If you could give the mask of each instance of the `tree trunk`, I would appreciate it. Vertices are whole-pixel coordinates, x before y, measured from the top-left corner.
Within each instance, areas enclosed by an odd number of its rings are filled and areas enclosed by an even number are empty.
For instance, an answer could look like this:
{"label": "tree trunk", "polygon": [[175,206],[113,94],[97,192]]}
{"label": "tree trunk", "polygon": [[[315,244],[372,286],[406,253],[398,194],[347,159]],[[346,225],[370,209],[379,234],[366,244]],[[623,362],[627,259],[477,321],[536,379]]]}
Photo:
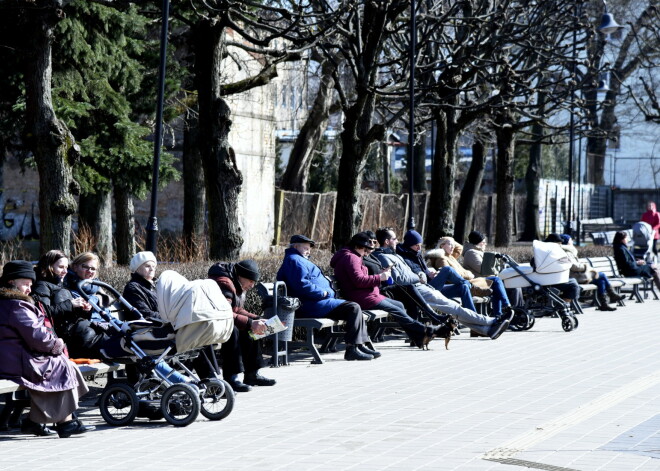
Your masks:
{"label": "tree trunk", "polygon": [[430,199],[427,212],[427,227],[425,239],[425,244],[429,247],[433,246],[441,237],[454,235],[453,210],[454,184],[455,178],[457,130],[455,119],[455,113],[451,110],[447,112],[441,112],[436,115],[436,152],[432,175]]}
{"label": "tree trunk", "polygon": [[[426,146],[423,138],[422,140],[415,145],[415,156],[413,187],[415,193],[422,193],[427,191],[426,176]],[[418,217],[417,220],[422,219]]]}
{"label": "tree trunk", "polygon": [[187,258],[191,260],[200,259],[206,259],[205,228],[206,197],[204,183],[204,172],[202,159],[199,147],[199,124],[196,117],[188,116],[185,124],[182,162],[183,162],[184,209],[183,220],[183,236]]}
{"label": "tree trunk", "polygon": [[319,87],[314,103],[296,140],[280,185],[283,190],[301,192],[307,191],[307,186],[311,164],[313,159],[313,153],[317,147],[327,127],[330,110],[333,98],[334,79],[333,74],[336,69],[335,62],[327,60],[322,65]]}
{"label": "tree trunk", "polygon": [[99,191],[95,194],[82,195],[80,198],[79,219],[79,225],[89,228],[93,243],[93,250],[99,257],[102,266],[111,266],[113,261],[112,234],[111,195],[109,191]]}
{"label": "tree trunk", "polygon": [[468,233],[474,229],[481,229],[482,231],[486,228],[476,228],[473,226],[476,198],[482,183],[486,160],[486,154],[484,145],[482,141],[476,140],[472,147],[472,159],[460,197],[457,208],[456,224],[454,236],[457,241],[465,241]]}
{"label": "tree trunk", "polygon": [[131,194],[125,189],[115,187],[114,195],[115,205],[116,228],[115,235],[117,262],[120,265],[128,265],[132,257],[136,252],[134,211],[133,198]]}
{"label": "tree trunk", "polygon": [[365,162],[371,144],[384,138],[385,130],[382,125],[371,126],[373,120],[374,102],[374,96],[364,92],[355,104],[345,111],[345,117],[344,128],[341,134],[342,146],[342,154],[338,171],[338,181],[332,243],[334,249],[338,249],[347,242],[358,229],[362,219],[362,214],[359,207],[359,200]]}
{"label": "tree trunk", "polygon": [[78,147],[73,136],[65,124],[56,117],[53,107],[51,90],[53,29],[63,14],[54,1],[52,7],[26,10],[29,18],[24,32],[26,47],[24,51],[26,100],[26,127],[23,140],[33,153],[37,166],[40,183],[39,201],[40,219],[40,245],[42,253],[54,249],[59,249],[69,254],[70,248],[71,218],[76,211],[76,203],[74,196],[80,191],[72,175],[72,166],[78,158]]}
{"label": "tree trunk", "polygon": [[513,127],[509,126],[505,126],[496,128],[497,144],[497,167],[498,171],[496,184],[497,206],[496,210],[495,247],[508,247],[512,241],[512,231],[514,215],[514,207],[513,203],[514,189],[514,183],[513,164],[515,145],[514,137],[515,133]]}
{"label": "tree trunk", "polygon": [[211,259],[236,260],[239,256],[243,242],[238,217],[238,206],[243,177],[237,166],[234,151],[229,144],[228,137],[231,127],[230,110],[228,105],[220,96],[220,86],[222,51],[222,28],[205,21],[199,21],[195,37],[195,76],[199,99],[200,151],[204,165],[209,227],[209,255]]}
{"label": "tree trunk", "polygon": [[542,124],[537,123],[532,126],[532,138],[534,141],[530,147],[529,159],[525,177],[526,187],[526,199],[524,223],[524,230],[520,239],[524,241],[531,241],[540,239],[539,228],[539,186],[541,174],[542,140],[544,132]]}

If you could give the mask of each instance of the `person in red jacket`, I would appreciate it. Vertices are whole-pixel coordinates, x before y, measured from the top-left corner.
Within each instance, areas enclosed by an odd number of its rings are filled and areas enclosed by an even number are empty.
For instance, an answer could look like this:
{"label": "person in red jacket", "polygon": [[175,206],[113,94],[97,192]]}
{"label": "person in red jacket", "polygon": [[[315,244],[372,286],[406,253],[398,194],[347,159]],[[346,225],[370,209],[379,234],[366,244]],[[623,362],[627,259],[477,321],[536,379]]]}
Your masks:
{"label": "person in red jacket", "polygon": [[658,255],[658,248],[657,243],[660,238],[660,213],[656,209],[656,205],[654,201],[649,201],[647,205],[647,210],[641,217],[641,221],[648,223],[651,227],[653,231],[653,251],[656,256]]}
{"label": "person in red jacket", "polygon": [[375,309],[387,311],[399,324],[406,332],[410,339],[420,348],[424,348],[428,342],[446,330],[446,326],[427,326],[409,316],[401,302],[387,298],[380,293],[379,288],[381,282],[386,280],[392,275],[389,267],[377,275],[369,275],[367,267],[363,263],[362,258],[375,249],[369,237],[364,232],[354,235],[348,245],[335,253],[330,262],[344,298],[357,303],[363,309]]}
{"label": "person in red jacket", "polygon": [[[253,340],[249,335],[249,330],[260,335],[266,330],[265,322],[257,315],[247,311],[244,307],[247,292],[254,287],[260,276],[258,265],[252,260],[244,260],[237,263],[217,263],[210,267],[207,276],[217,282],[223,294],[232,307],[234,315],[234,330],[229,340],[222,344],[220,351],[224,379],[238,392],[246,392],[251,390],[251,386],[270,386],[275,385],[276,381],[262,376],[259,371],[265,364],[261,350],[261,341]],[[238,374],[244,371],[244,379],[242,383],[238,378]]]}

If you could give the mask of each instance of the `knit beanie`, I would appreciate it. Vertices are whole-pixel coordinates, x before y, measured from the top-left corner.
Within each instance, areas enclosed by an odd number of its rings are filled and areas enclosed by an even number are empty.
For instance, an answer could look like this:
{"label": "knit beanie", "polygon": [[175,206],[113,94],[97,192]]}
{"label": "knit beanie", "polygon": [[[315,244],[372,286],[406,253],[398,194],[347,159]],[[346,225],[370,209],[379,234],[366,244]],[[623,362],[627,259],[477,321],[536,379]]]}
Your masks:
{"label": "knit beanie", "polygon": [[482,242],[485,238],[481,232],[475,230],[471,232],[470,232],[468,236],[468,240],[470,244],[476,245]]}
{"label": "knit beanie", "polygon": [[563,245],[568,245],[569,241],[571,240],[571,236],[568,234],[561,234],[560,236]]}
{"label": "knit beanie", "polygon": [[559,234],[555,233],[551,233],[546,237],[545,242],[551,242],[561,244],[563,243],[562,239]]}
{"label": "knit beanie", "polygon": [[260,274],[259,269],[255,261],[251,260],[244,260],[235,264],[235,271],[236,275],[240,276],[247,279],[254,281],[259,281]]}
{"label": "knit beanie", "polygon": [[404,237],[403,244],[406,247],[410,247],[415,245],[420,244],[424,241],[421,235],[417,232],[413,230],[410,230],[405,233]]}
{"label": "knit beanie", "polygon": [[33,265],[30,262],[21,260],[15,260],[6,263],[3,268],[2,275],[0,278],[0,284],[6,285],[10,280],[21,279],[19,278],[30,279],[36,282],[36,276]]}
{"label": "knit beanie", "polygon": [[151,261],[157,264],[157,260],[154,254],[150,251],[143,251],[135,254],[131,260],[129,266],[131,272],[134,272],[141,266],[145,263]]}

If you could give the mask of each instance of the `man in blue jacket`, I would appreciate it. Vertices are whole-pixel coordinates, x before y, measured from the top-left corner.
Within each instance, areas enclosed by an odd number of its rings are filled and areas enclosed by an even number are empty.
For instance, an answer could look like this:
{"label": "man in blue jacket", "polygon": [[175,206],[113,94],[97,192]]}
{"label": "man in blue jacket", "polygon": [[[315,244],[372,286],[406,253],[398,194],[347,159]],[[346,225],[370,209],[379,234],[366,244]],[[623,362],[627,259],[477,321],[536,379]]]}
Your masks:
{"label": "man in blue jacket", "polygon": [[285,252],[285,257],[277,275],[277,279],[286,283],[288,294],[299,299],[302,305],[296,312],[296,316],[303,318],[327,318],[345,321],[345,342],[347,347],[344,359],[349,360],[369,360],[380,357],[381,353],[367,347],[365,343],[369,341],[366,325],[362,311],[358,304],[335,298],[335,293],[328,280],[323,274],[319,267],[309,260],[311,249],[315,244],[313,240],[303,235],[293,235],[290,240],[290,246]]}

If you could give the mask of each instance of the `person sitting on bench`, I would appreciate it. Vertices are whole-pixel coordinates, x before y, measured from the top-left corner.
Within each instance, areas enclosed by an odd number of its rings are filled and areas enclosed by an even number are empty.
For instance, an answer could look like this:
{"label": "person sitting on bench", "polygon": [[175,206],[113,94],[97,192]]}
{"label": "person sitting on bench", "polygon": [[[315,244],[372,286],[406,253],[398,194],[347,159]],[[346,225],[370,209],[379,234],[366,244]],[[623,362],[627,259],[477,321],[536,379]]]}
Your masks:
{"label": "person sitting on bench", "polygon": [[346,333],[344,338],[347,347],[344,357],[347,361],[360,360],[370,360],[380,357],[381,353],[365,345],[369,340],[366,323],[361,308],[357,303],[336,298],[336,294],[318,266],[309,260],[311,249],[316,244],[313,240],[303,235],[293,235],[290,240],[290,246],[286,249],[283,262],[277,273],[277,279],[284,282],[290,295],[298,298],[302,305],[296,312],[296,317],[307,318],[326,318],[344,321]]}

